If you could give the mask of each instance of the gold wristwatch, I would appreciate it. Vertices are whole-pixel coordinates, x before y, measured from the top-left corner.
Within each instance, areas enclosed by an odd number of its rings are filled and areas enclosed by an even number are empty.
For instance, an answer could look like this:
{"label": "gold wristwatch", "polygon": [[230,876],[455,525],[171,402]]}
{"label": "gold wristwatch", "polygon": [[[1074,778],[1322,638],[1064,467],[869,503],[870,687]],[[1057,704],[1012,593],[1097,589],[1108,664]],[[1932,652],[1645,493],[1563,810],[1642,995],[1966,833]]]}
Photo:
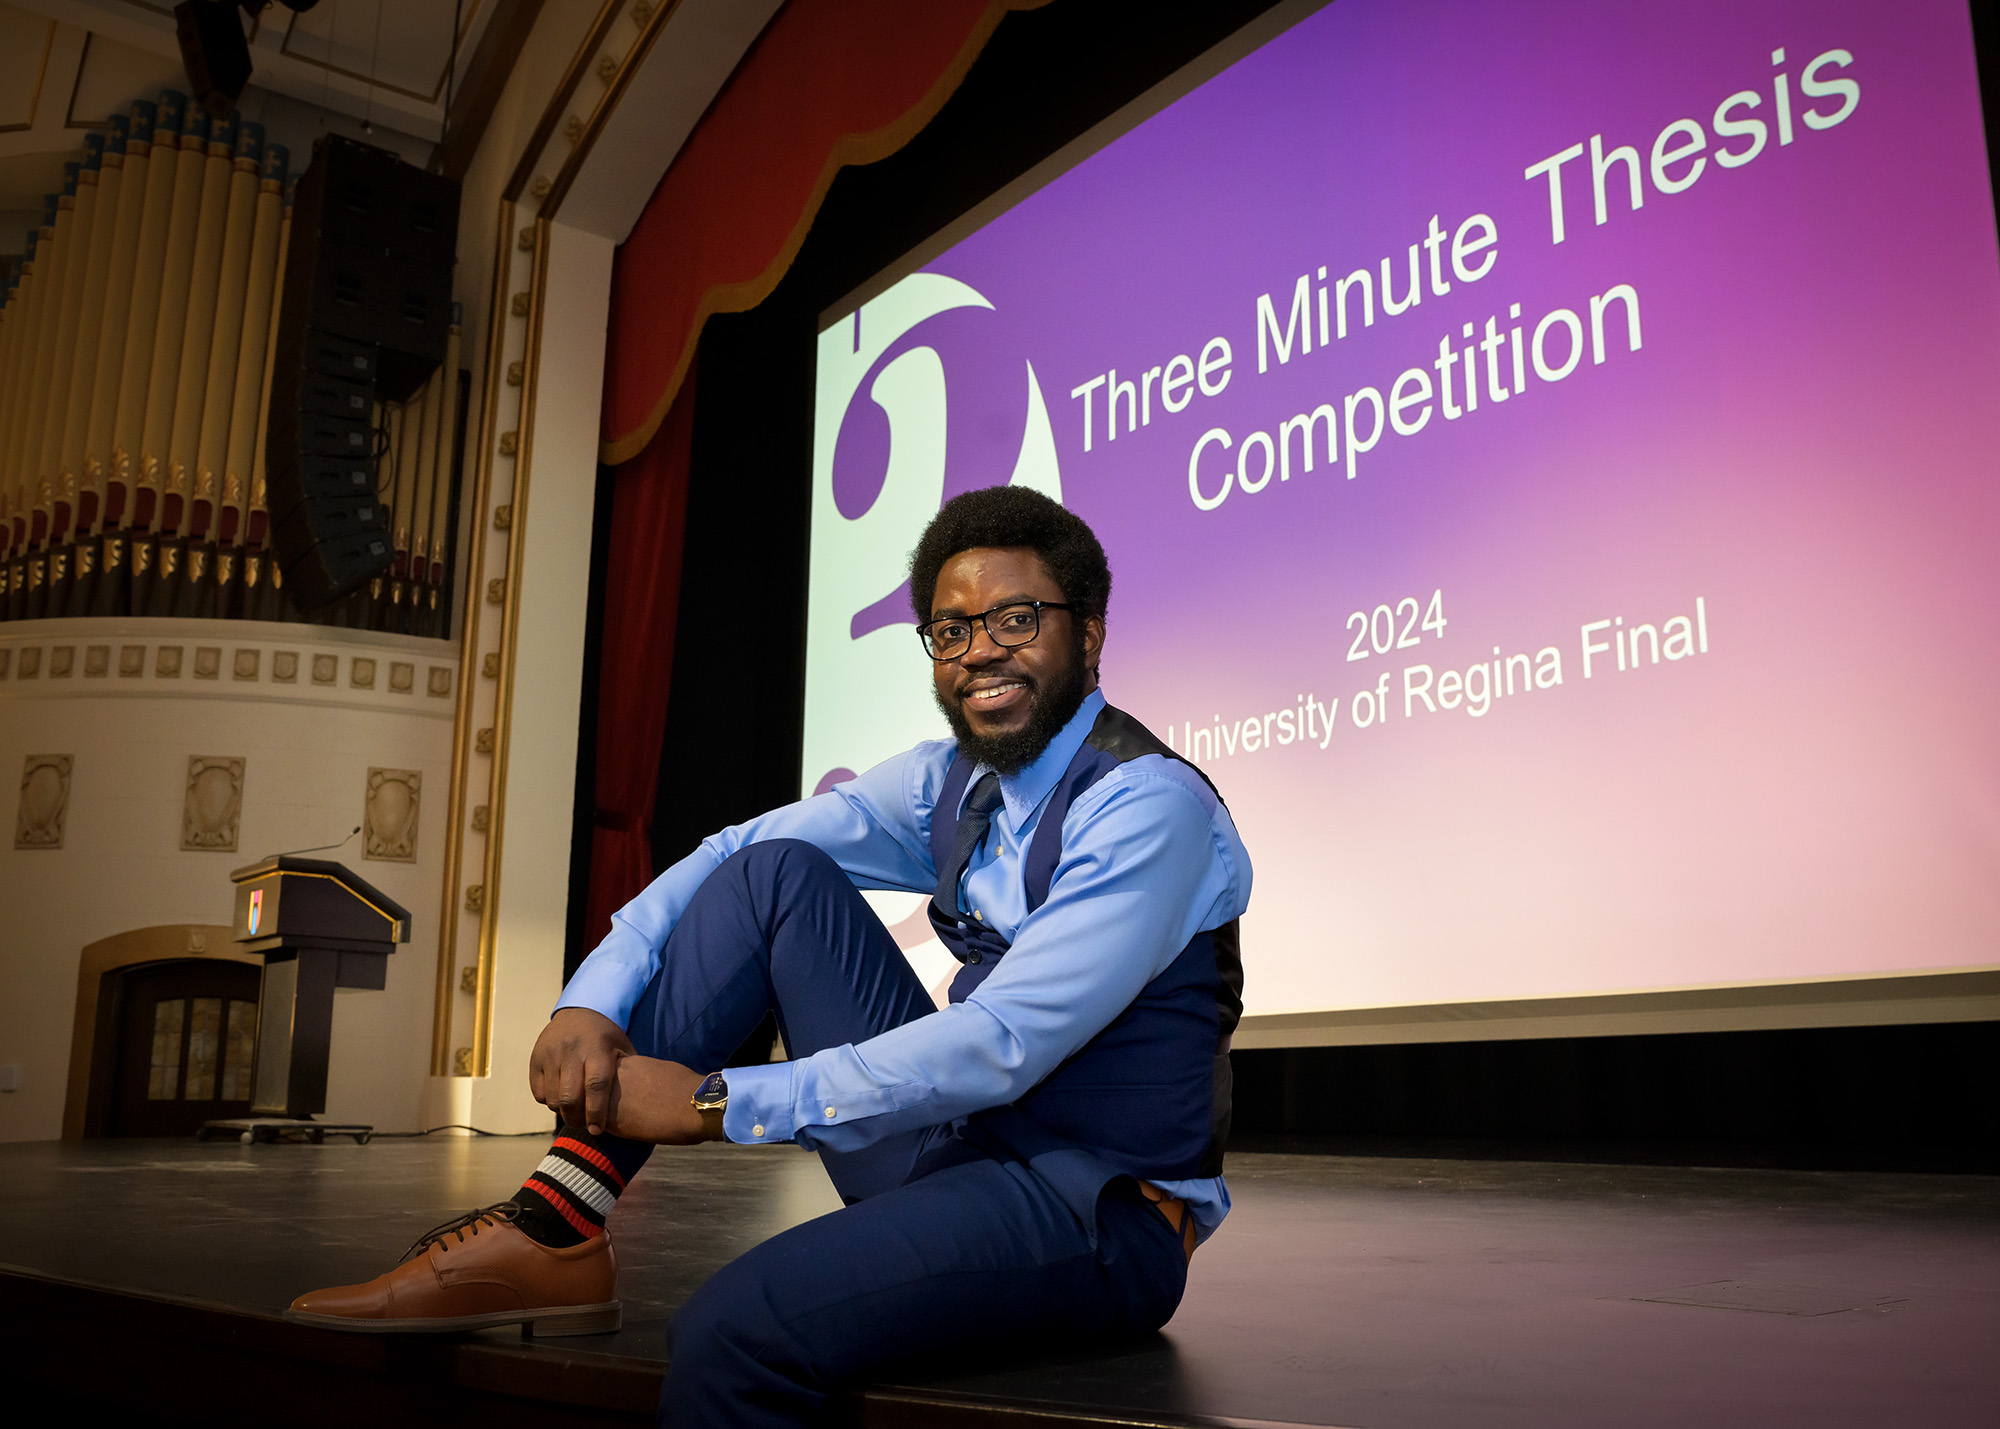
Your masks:
{"label": "gold wristwatch", "polygon": [[722,1073],[718,1071],[708,1075],[691,1096],[691,1105],[701,1116],[704,1127],[711,1136],[719,1139],[724,1137],[723,1122],[728,1100],[728,1088]]}

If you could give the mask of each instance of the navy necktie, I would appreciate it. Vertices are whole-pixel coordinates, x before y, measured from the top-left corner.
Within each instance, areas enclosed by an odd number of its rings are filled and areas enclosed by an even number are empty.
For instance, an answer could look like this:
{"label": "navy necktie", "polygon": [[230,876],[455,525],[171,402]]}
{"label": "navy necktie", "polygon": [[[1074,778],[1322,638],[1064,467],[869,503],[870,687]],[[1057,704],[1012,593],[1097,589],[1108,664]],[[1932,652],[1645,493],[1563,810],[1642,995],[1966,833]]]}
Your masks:
{"label": "navy necktie", "polygon": [[958,823],[952,856],[947,866],[941,871],[933,903],[939,915],[953,922],[962,921],[963,915],[959,905],[959,885],[971,858],[989,829],[992,815],[1004,800],[997,774],[988,772],[975,784]]}

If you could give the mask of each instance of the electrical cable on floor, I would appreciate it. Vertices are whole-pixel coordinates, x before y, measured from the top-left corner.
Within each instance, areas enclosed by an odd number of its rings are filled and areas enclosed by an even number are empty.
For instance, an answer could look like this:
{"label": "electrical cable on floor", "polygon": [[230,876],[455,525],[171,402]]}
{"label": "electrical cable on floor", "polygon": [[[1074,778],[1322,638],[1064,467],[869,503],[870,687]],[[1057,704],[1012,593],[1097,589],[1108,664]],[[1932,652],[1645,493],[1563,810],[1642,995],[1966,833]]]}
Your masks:
{"label": "electrical cable on floor", "polygon": [[476,1136],[495,1137],[548,1136],[549,1132],[540,1130],[509,1133],[496,1132],[463,1124],[450,1124],[413,1132],[393,1133],[379,1132],[373,1133],[374,1139],[412,1139],[424,1137],[437,1132],[456,1130],[469,1132]]}

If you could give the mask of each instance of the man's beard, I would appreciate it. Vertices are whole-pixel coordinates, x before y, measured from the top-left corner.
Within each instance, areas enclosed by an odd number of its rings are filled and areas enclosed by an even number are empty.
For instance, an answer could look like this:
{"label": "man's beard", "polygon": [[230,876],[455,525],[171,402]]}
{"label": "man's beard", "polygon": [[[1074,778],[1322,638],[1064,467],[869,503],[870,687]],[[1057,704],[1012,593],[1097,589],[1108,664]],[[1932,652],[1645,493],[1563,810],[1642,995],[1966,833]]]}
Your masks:
{"label": "man's beard", "polygon": [[1072,643],[1069,662],[1045,683],[1031,683],[1029,690],[1031,703],[1028,723],[1021,729],[986,738],[975,733],[964,715],[960,699],[950,697],[933,687],[934,696],[963,752],[970,759],[1009,777],[1034,762],[1076,713],[1087,693],[1087,672],[1084,660],[1082,633],[1079,629]]}

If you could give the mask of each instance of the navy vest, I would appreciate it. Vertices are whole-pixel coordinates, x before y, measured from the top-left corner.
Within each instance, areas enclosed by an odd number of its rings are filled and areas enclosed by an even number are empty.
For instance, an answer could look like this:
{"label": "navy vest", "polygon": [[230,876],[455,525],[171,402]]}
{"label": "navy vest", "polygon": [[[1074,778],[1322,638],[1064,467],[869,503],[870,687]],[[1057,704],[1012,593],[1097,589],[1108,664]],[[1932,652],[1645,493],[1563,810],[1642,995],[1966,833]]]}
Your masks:
{"label": "navy vest", "polygon": [[[1063,1180],[1086,1179],[1075,1191],[1094,1198],[1090,1166],[1104,1170],[1098,1181],[1125,1174],[1152,1181],[1220,1176],[1231,1113],[1230,1038],[1240,1018],[1242,978],[1237,921],[1233,921],[1197,935],[1115,1020],[1012,1106],[983,1111],[970,1118],[960,1135],[986,1149],[1039,1165],[1052,1153],[1083,1153],[1052,1158],[1071,1165]],[[1180,758],[1132,717],[1106,705],[1049,797],[1023,863],[1028,913],[1045,903],[1061,855],[1062,829],[1069,807],[1080,794],[1122,763],[1151,754]],[[951,1002],[962,1002],[993,971],[1009,947],[1007,940],[981,921],[944,919],[933,901],[929,915],[939,937],[963,965],[949,989]],[[959,808],[973,768],[962,753],[949,766],[939,793],[930,836],[934,863],[945,869],[954,847]],[[1071,955],[1088,959],[1092,949],[1078,946]]]}

